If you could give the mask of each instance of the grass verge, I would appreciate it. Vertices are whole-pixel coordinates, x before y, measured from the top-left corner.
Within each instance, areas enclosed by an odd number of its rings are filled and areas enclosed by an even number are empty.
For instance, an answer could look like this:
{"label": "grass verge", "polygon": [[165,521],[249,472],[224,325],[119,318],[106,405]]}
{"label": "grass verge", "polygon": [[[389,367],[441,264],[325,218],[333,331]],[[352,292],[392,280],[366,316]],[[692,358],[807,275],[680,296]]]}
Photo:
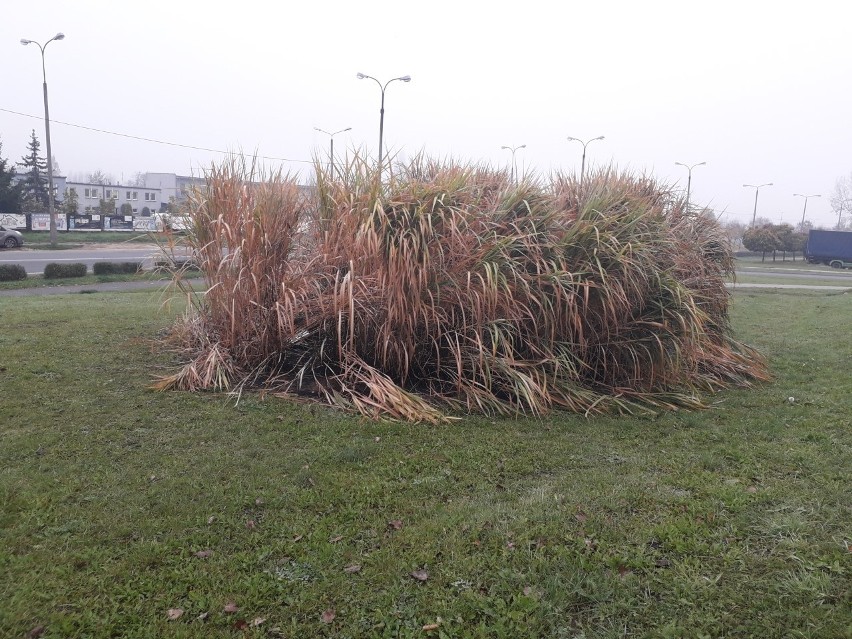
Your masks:
{"label": "grass verge", "polygon": [[0,385],[3,395],[0,460],[0,636],[21,637],[37,628],[42,637],[645,637],[847,637],[852,629],[850,590],[852,512],[849,497],[852,399],[844,386],[852,356],[848,327],[852,295],[743,289],[734,297],[733,318],[737,335],[767,354],[776,380],[751,391],[725,391],[711,411],[666,413],[646,419],[554,415],[544,419],[472,419],[437,427],[368,422],[321,407],[251,395],[236,403],[216,394],[156,393],[146,390],[153,374],[173,364],[152,353],[146,340],[170,323],[170,312],[159,297],[141,293],[0,299]]}

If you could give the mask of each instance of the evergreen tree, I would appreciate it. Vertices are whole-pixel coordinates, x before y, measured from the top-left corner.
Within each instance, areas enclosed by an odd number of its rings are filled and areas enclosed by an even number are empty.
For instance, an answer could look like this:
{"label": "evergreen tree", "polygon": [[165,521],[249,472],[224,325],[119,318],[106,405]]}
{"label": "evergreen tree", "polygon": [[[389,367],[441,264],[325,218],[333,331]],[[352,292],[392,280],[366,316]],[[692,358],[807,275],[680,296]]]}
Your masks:
{"label": "evergreen tree", "polygon": [[14,167],[8,165],[8,160],[2,157],[2,141],[0,141],[0,213],[20,213],[20,188],[15,184],[13,184],[13,178],[15,174]]}
{"label": "evergreen tree", "polygon": [[29,152],[22,158],[21,165],[26,170],[21,174],[25,177],[20,184],[21,188],[22,205],[26,212],[42,212],[48,209],[48,193],[47,162],[45,158],[39,156],[40,144],[33,129],[30,141],[27,148]]}

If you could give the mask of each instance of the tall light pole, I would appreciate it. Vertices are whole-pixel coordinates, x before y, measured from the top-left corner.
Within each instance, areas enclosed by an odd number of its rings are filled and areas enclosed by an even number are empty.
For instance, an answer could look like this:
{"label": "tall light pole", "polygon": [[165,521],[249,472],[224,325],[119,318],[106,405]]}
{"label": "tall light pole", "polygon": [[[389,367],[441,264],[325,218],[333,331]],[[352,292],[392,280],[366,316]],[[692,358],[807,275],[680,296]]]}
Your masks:
{"label": "tall light pole", "polygon": [[601,140],[605,139],[604,136],[599,136],[586,141],[572,137],[567,137],[567,141],[576,141],[582,144],[583,150],[581,165],[581,186],[584,182],[584,175],[586,152],[587,146],[593,141]]}
{"label": "tall light pole", "polygon": [[331,133],[322,129],[318,127],[314,127],[315,130],[326,134],[330,136],[330,171],[332,179],[334,178],[334,136],[340,133],[346,132],[351,130],[351,126],[344,129]]}
{"label": "tall light pole", "polygon": [[57,241],[57,233],[54,206],[53,176],[52,161],[52,154],[49,123],[48,90],[46,79],[46,74],[44,53],[47,45],[54,40],[62,40],[66,37],[60,32],[42,45],[34,40],[22,39],[20,41],[22,45],[35,44],[40,48],[42,60],[43,74],[43,92],[45,116],[46,145],[48,176],[48,207],[50,222],[50,239],[51,245],[56,245]]}
{"label": "tall light pole", "polygon": [[411,81],[411,77],[409,75],[393,78],[382,85],[382,83],[374,77],[358,72],[356,77],[359,79],[371,79],[375,81],[379,87],[381,91],[380,127],[379,128],[379,151],[378,160],[380,172],[384,154],[383,149],[383,128],[384,112],[385,92],[388,85],[392,82],[397,80],[402,81],[407,83]]}
{"label": "tall light pole", "polygon": [[747,184],[743,184],[743,187],[755,188],[755,198],[753,219],[752,223],[752,227],[754,227],[756,222],[757,203],[758,199],[759,189],[765,186],[772,186],[774,183],[764,183],[766,184],[755,185]]}
{"label": "tall light pole", "polygon": [[511,174],[513,184],[517,185],[517,168],[515,160],[515,154],[517,150],[526,148],[525,143],[524,145],[514,146],[516,147],[508,146],[501,146],[501,150],[510,150],[512,155]]}
{"label": "tall light pole", "polygon": [[675,162],[675,166],[676,165],[682,166],[688,169],[688,183],[686,203],[686,210],[689,214],[690,206],[691,180],[691,175],[693,168],[699,166],[706,165],[706,162],[703,162],[691,165],[683,164],[685,163]]}
{"label": "tall light pole", "polygon": [[821,194],[802,195],[804,194],[793,194],[794,196],[803,197],[804,199],[804,206],[801,227],[802,232],[804,232],[805,218],[807,207],[808,199],[812,197],[821,197]]}

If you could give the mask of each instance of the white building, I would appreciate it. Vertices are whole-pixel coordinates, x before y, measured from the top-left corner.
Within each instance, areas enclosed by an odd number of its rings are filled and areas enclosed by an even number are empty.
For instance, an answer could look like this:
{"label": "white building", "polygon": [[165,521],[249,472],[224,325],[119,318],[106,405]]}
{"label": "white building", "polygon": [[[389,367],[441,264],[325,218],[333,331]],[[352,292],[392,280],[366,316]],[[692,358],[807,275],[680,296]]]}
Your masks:
{"label": "white building", "polygon": [[159,211],[164,202],[160,189],[135,186],[95,184],[90,183],[66,181],[65,185],[68,195],[76,194],[79,214],[95,213],[99,212],[101,200],[114,200],[116,213],[120,213],[124,204],[129,205],[133,215],[142,216],[150,215]]}
{"label": "white building", "polygon": [[195,188],[202,190],[206,189],[206,180],[203,178],[177,175],[173,173],[153,173],[149,172],[144,175],[145,188],[158,189],[162,196],[163,209],[173,198],[175,203],[179,204],[186,201],[188,196],[188,191]]}

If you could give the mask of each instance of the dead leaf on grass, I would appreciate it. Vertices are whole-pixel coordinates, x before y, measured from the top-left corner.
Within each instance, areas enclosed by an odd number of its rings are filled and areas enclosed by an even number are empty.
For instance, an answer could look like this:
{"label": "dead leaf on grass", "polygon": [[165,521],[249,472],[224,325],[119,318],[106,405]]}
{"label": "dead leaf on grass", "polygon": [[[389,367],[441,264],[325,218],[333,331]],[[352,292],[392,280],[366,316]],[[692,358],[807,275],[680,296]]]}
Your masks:
{"label": "dead leaf on grass", "polygon": [[28,639],[37,639],[43,635],[46,629],[45,625],[38,625],[29,631],[27,635]]}
{"label": "dead leaf on grass", "polygon": [[302,533],[298,535],[296,535],[292,540],[293,543],[300,541],[303,537]]}
{"label": "dead leaf on grass", "polygon": [[345,573],[352,574],[360,572],[362,567],[358,564],[352,564],[345,567],[344,570]]}
{"label": "dead leaf on grass", "polygon": [[752,494],[757,492],[757,487],[755,486],[749,486],[746,488],[746,492],[751,493],[753,493]]}
{"label": "dead leaf on grass", "polygon": [[199,614],[197,618],[197,620],[202,621],[206,621],[210,614],[209,612],[204,612],[200,614]]}
{"label": "dead leaf on grass", "polygon": [[256,522],[253,520],[247,520],[246,525],[247,529],[252,530],[256,528]]}
{"label": "dead leaf on grass", "polygon": [[231,614],[235,613],[239,611],[239,607],[233,602],[229,602],[224,606],[223,611],[226,613]]}
{"label": "dead leaf on grass", "polygon": [[335,536],[329,540],[329,543],[336,543],[342,540],[343,538],[343,536]]}
{"label": "dead leaf on grass", "polygon": [[533,593],[533,588],[530,586],[526,586],[523,590],[523,594],[528,597]]}
{"label": "dead leaf on grass", "polygon": [[587,520],[588,516],[582,511],[577,511],[574,516],[577,521],[581,523],[583,523]]}
{"label": "dead leaf on grass", "polygon": [[399,530],[403,527],[403,523],[402,521],[397,519],[398,520],[392,520],[388,522],[388,527],[389,527],[395,530]]}
{"label": "dead leaf on grass", "polygon": [[336,617],[336,613],[335,613],[334,609],[329,608],[324,611],[321,615],[321,619],[322,623],[329,624],[333,622]]}
{"label": "dead leaf on grass", "polygon": [[427,624],[422,627],[422,631],[428,632],[436,630],[440,627],[440,624],[436,623],[431,623],[433,624]]}
{"label": "dead leaf on grass", "polygon": [[258,618],[253,619],[250,626],[257,627],[265,623],[266,619],[267,618],[256,617]]}
{"label": "dead leaf on grass", "polygon": [[195,557],[202,559],[208,558],[213,555],[213,551],[209,549],[205,549],[207,550],[202,550],[195,553]]}
{"label": "dead leaf on grass", "polygon": [[207,520],[207,524],[209,525],[215,522],[215,516],[209,516]]}
{"label": "dead leaf on grass", "polygon": [[419,581],[424,582],[428,580],[429,574],[427,570],[423,569],[419,569],[410,573],[410,576]]}
{"label": "dead leaf on grass", "polygon": [[178,619],[184,614],[184,610],[179,608],[172,608],[167,610],[167,618],[172,621],[174,621]]}

